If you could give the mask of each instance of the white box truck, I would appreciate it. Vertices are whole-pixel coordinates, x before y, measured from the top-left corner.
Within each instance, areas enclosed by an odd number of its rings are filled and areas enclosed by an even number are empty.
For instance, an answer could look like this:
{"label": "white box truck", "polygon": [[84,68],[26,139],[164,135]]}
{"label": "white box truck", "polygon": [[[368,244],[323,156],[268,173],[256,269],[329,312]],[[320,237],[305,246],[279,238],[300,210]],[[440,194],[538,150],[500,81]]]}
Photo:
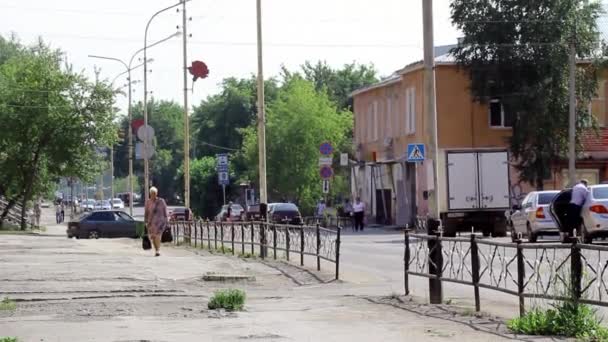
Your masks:
{"label": "white box truck", "polygon": [[509,153],[504,150],[448,150],[442,155],[445,166],[444,181],[447,186],[442,187],[446,190],[439,203],[444,232],[445,236],[454,236],[458,231],[471,232],[471,228],[482,232],[484,236],[506,236],[507,226],[505,211],[509,210],[510,204],[510,180]]}

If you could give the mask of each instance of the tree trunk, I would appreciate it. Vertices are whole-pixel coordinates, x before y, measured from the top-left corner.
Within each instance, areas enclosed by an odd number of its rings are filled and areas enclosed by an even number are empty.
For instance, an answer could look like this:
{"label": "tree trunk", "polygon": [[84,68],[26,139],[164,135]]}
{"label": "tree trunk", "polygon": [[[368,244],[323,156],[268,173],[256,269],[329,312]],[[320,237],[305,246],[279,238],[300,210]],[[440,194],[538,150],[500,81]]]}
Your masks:
{"label": "tree trunk", "polygon": [[4,210],[0,216],[0,228],[2,228],[7,215],[8,215],[9,211],[13,208],[16,203],[16,200],[14,199],[10,199],[7,204],[7,205]]}
{"label": "tree trunk", "polygon": [[31,180],[26,187],[23,196],[21,214],[21,230],[24,230],[23,231],[27,229],[27,202],[28,202],[31,195],[31,193],[33,185],[33,180]]}

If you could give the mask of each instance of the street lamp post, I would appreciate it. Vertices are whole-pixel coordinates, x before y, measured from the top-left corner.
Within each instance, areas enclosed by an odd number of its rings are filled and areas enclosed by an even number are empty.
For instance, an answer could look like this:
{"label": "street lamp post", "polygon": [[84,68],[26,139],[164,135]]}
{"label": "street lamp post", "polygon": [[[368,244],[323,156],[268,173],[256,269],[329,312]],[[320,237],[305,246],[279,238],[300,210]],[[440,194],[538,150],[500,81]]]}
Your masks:
{"label": "street lamp post", "polygon": [[[122,60],[117,58],[93,55],[89,55],[89,57],[94,58],[117,61],[121,63],[126,69],[126,71],[118,75],[117,77],[127,73],[128,83],[128,116],[129,126],[131,125],[132,119],[132,86],[133,82],[131,76],[131,71],[145,65],[149,62],[153,62],[153,59],[144,58],[144,62],[135,66],[132,66],[135,57],[140,53],[145,50],[145,48],[141,48],[134,53],[130,59],[128,64]],[[133,215],[133,194],[134,190],[133,183],[133,140],[131,127],[129,127],[128,132],[129,176],[128,182],[129,192],[129,205],[130,215]],[[180,31],[177,32],[148,46],[148,48],[158,45],[168,40],[181,35]],[[115,79],[112,83],[117,79]]]}
{"label": "street lamp post", "polygon": [[144,168],[144,203],[147,203],[149,195],[149,158],[148,153],[149,151],[148,146],[149,142],[148,131],[148,114],[147,91],[147,47],[148,49],[147,40],[148,30],[152,21],[157,15],[183,4],[189,0],[182,0],[182,1],[162,9],[153,14],[147,22],[144,35],[144,45],[143,49],[144,57],[144,118],[144,142],[143,146]]}
{"label": "street lamp post", "polygon": [[262,38],[262,23],[261,0],[257,0],[257,41],[258,63],[257,91],[258,121],[258,137],[259,159],[259,169],[260,203],[267,203],[266,153],[265,124],[265,107],[263,69]]}

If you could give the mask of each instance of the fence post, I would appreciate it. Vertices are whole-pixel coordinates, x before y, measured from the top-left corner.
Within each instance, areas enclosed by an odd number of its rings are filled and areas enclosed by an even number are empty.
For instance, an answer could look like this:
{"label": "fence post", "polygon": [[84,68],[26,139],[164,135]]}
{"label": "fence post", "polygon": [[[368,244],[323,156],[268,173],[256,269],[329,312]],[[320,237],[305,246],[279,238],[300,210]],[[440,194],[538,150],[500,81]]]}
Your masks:
{"label": "fence post", "polygon": [[286,239],[286,257],[288,262],[290,259],[289,251],[290,249],[290,238],[289,227],[287,226],[285,227]]}
{"label": "fence post", "polygon": [[304,232],[305,226],[301,226],[300,229],[300,262],[301,266],[304,266],[304,258],[305,240],[305,236]]}
{"label": "fence post", "polygon": [[478,245],[476,241],[476,235],[471,233],[471,257],[472,277],[474,289],[475,304],[475,308],[476,312],[480,312],[480,305],[479,284],[480,279],[479,270],[479,258]]}
{"label": "fence post", "polygon": [[224,226],[222,221],[220,221],[220,235],[221,249],[222,253],[225,253],[224,238]]}
{"label": "fence post", "polygon": [[210,231],[210,227],[208,218],[206,224],[207,232],[208,248],[210,250],[211,250],[211,246]]}
{"label": "fence post", "polygon": [[409,287],[409,267],[410,257],[409,234],[409,229],[406,225],[406,229],[404,231],[404,285],[405,295],[409,295],[410,292]]}
{"label": "fence post", "polygon": [[341,233],[341,228],[339,224],[337,224],[337,234],[336,245],[335,254],[336,252],[335,259],[335,279],[337,280],[339,279],[339,275],[340,255]]}
{"label": "fence post", "polygon": [[276,261],[277,257],[277,238],[276,229],[276,225],[273,224],[272,228],[273,234],[273,242],[274,258]]}
{"label": "fence post", "polygon": [[194,247],[197,248],[198,233],[196,221],[197,220],[193,221],[194,225]]}
{"label": "fence post", "polygon": [[231,225],[231,241],[232,251],[232,255],[235,255],[235,237],[234,222],[232,222]]}
{"label": "fence post", "polygon": [[191,248],[192,244],[192,229],[191,222],[187,221],[185,223],[187,224],[188,238],[189,245]]}
{"label": "fence post", "polygon": [[245,255],[245,232],[244,228],[245,224],[243,223],[240,224],[241,228],[241,242],[242,246],[241,250],[241,254]]}
{"label": "fence post", "polygon": [[522,243],[521,239],[518,239],[517,244],[517,259],[518,281],[518,289],[519,305],[520,317],[523,317],[525,313],[524,283],[525,281],[525,267],[523,251],[521,244]]}
{"label": "fence post", "polygon": [[577,305],[581,297],[582,270],[581,251],[580,247],[577,241],[577,239],[573,239],[571,250],[571,285],[570,283],[572,293],[570,294]]}
{"label": "fence post", "polygon": [[217,250],[218,248],[218,243],[217,239],[218,235],[217,228],[217,222],[214,222],[214,249]]}
{"label": "fence post", "polygon": [[317,270],[320,271],[321,270],[320,251],[321,240],[320,237],[320,227],[318,222],[316,225],[316,248],[317,266]]}
{"label": "fence post", "polygon": [[255,237],[254,239],[255,233],[255,226],[253,222],[251,222],[251,251],[252,257],[255,253],[254,247]]}
{"label": "fence post", "polygon": [[427,224],[429,238],[427,242],[429,253],[429,258],[428,263],[429,273],[435,277],[429,279],[429,298],[431,304],[441,304],[443,297],[442,284],[441,280],[443,267],[442,245],[441,236],[438,232],[439,224],[438,220],[434,220],[429,218]]}

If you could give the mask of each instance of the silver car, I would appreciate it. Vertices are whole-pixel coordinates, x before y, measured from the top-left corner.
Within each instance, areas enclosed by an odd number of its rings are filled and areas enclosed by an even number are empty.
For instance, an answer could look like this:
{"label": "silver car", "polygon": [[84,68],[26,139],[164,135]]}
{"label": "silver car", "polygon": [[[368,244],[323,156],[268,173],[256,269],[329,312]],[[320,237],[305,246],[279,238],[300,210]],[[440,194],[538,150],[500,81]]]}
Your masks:
{"label": "silver car", "polygon": [[535,191],[529,193],[524,199],[521,206],[515,206],[510,218],[511,224],[511,236],[513,241],[517,240],[519,235],[527,237],[529,242],[536,242],[539,235],[559,235],[558,226],[549,209],[550,204],[560,191]]}
{"label": "silver car", "polygon": [[608,185],[593,185],[589,187],[589,192],[588,197],[582,209],[581,215],[583,220],[583,225],[581,228],[581,237],[584,243],[591,243],[594,237],[604,237],[608,236]]}

